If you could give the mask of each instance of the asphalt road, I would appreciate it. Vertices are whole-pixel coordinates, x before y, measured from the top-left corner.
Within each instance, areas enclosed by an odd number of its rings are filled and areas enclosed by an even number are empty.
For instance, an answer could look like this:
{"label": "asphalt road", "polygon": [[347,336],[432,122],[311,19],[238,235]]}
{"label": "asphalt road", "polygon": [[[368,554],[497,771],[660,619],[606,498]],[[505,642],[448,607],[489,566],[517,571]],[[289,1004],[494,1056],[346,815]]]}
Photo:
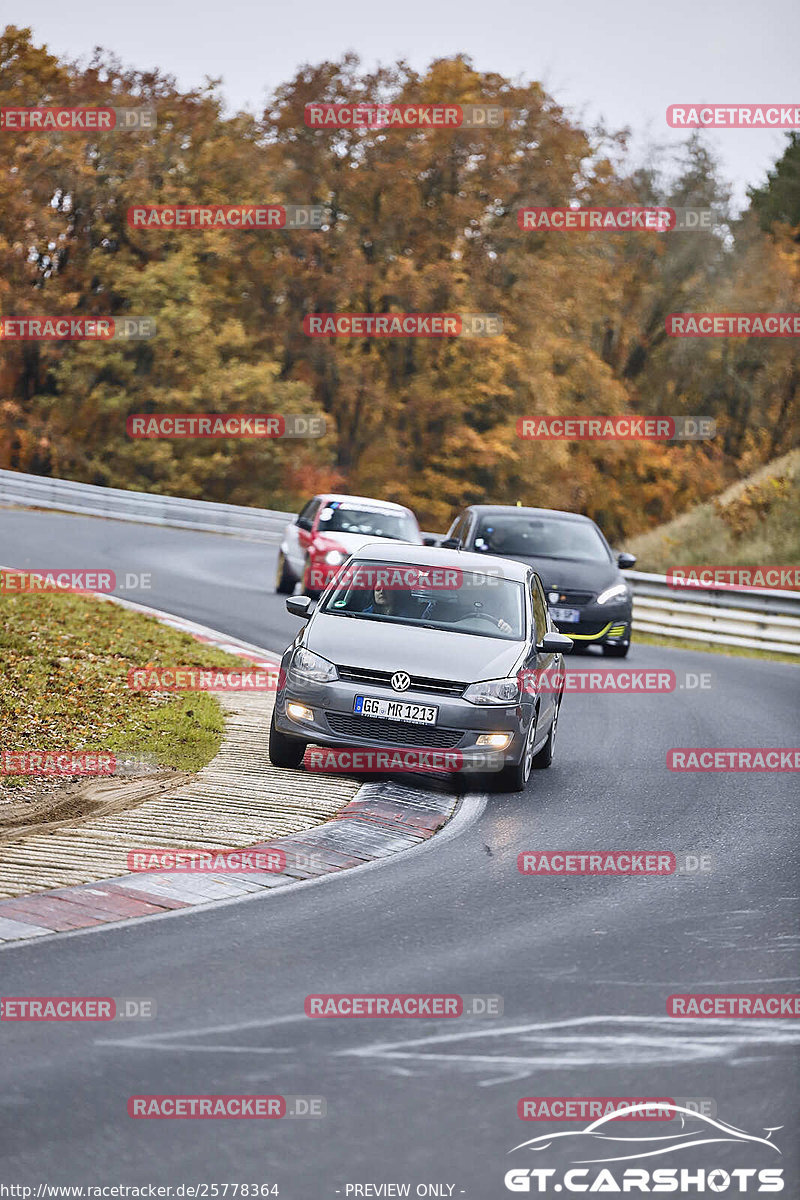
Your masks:
{"label": "asphalt road", "polygon": [[[489,1200],[509,1195],[502,1178],[510,1166],[557,1167],[556,1152],[508,1151],[527,1138],[574,1126],[519,1121],[516,1101],[525,1096],[711,1098],[721,1118],[752,1135],[769,1135],[783,1155],[756,1144],[705,1145],[655,1163],[693,1169],[784,1167],[787,1196],[798,1197],[798,1021],[721,1018],[680,1021],[666,1016],[666,997],[675,992],[798,992],[796,781],[790,774],[672,774],[664,764],[672,746],[791,746],[797,738],[798,671],[792,665],[636,646],[625,665],[670,667],[679,675],[709,673],[708,687],[637,696],[570,695],[564,700],[555,765],[535,774],[525,794],[466,798],[451,826],[420,851],[257,900],[0,950],[2,995],[100,995],[155,998],[159,1015],[149,1023],[0,1024],[0,1184],[276,1183],[289,1200],[398,1193],[351,1190],[356,1185],[438,1185],[426,1194]],[[0,511],[0,563],[16,566],[101,566],[153,573],[153,588],[137,598],[279,651],[297,627],[272,591],[275,548],[223,537],[51,514]],[[310,992],[416,992],[503,996],[503,1016],[449,1020],[308,1020],[303,1011]],[[325,1096],[327,1117],[273,1121],[134,1121],[125,1112],[130,1095],[240,1093]],[[671,850],[713,855],[713,870],[701,877],[523,877],[515,864],[523,849]],[[652,1134],[654,1126],[635,1124],[627,1132]],[[598,658],[580,657],[574,666],[597,665]]]}

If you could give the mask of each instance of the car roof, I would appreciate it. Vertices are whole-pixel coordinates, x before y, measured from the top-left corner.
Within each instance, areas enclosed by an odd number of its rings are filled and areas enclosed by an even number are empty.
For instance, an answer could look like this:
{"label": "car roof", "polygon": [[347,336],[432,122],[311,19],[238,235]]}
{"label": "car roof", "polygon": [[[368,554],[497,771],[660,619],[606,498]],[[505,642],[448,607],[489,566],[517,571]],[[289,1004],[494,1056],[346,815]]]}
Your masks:
{"label": "car roof", "polygon": [[370,497],[346,494],[328,493],[319,493],[314,498],[325,502],[334,501],[367,505],[374,508],[390,511],[412,512],[405,506],[395,502],[386,501]]}
{"label": "car roof", "polygon": [[365,543],[356,552],[358,559],[367,558],[374,561],[426,567],[438,567],[485,573],[489,571],[496,572],[498,576],[522,582],[526,579],[530,569],[527,565],[504,557],[433,547],[427,547],[393,540],[381,539],[380,541]]}
{"label": "car roof", "polygon": [[546,516],[566,521],[585,522],[595,525],[591,518],[585,515],[564,510],[557,510],[546,508],[529,507],[513,505],[485,505],[477,504],[468,506],[464,511],[474,512],[480,515],[510,514],[523,515]]}

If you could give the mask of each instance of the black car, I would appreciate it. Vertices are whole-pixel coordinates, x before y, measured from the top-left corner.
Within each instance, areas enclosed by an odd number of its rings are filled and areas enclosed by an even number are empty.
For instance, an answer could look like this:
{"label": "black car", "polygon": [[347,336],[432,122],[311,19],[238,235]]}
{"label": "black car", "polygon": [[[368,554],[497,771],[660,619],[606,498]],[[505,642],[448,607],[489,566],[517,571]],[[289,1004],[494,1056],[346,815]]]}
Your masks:
{"label": "black car", "polygon": [[514,506],[472,505],[465,509],[453,523],[441,545],[445,548],[460,549],[512,559],[531,566],[542,579],[553,622],[575,642],[577,647],[601,644],[604,654],[613,657],[626,657],[631,639],[632,589],[619,570],[632,567],[636,560],[632,554],[614,554],[597,525],[589,517],[565,511]]}

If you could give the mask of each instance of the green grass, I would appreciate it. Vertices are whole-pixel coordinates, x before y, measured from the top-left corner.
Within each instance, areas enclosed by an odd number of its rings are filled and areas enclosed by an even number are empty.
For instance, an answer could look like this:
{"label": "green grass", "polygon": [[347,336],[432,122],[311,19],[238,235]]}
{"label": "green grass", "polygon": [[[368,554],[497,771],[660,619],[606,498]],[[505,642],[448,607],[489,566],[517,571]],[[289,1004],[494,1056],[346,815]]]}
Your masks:
{"label": "green grass", "polygon": [[[0,595],[0,659],[3,675],[0,691],[0,749],[15,751],[107,751],[120,756],[142,757],[164,767],[194,772],[213,758],[222,743],[225,716],[217,700],[204,692],[160,693],[132,691],[126,683],[130,667],[219,667],[242,670],[246,663],[162,624],[155,619],[108,602],[68,594]],[[29,776],[0,776],[0,786],[20,786]]]}
{"label": "green grass", "polygon": [[670,566],[707,564],[728,565],[790,565],[800,563],[800,450],[795,450],[761,468],[752,475],[729,488],[713,501],[693,508],[671,522],[629,540],[625,547],[637,556],[636,570],[665,574]]}
{"label": "green grass", "polygon": [[633,639],[633,648],[638,644],[642,644],[690,650],[697,652],[710,652],[734,656],[789,663],[800,667],[800,655],[788,655],[783,653],[736,646],[731,646],[648,633],[639,633],[634,630]]}

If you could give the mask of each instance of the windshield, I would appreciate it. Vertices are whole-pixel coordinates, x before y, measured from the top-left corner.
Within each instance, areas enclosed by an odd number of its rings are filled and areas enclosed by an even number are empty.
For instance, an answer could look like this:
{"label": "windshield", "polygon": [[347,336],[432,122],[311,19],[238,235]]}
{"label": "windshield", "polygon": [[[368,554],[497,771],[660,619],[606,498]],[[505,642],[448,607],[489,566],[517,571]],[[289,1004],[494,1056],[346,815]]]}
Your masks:
{"label": "windshield", "polygon": [[459,569],[387,563],[364,559],[353,559],[344,569],[339,582],[321,603],[320,611],[333,615],[391,624],[416,625],[427,628],[520,641],[525,639],[525,610],[523,585],[519,582],[477,572],[464,572]]}
{"label": "windshield", "polygon": [[474,544],[476,549],[507,556],[528,556],[596,562],[609,562],[609,553],[597,529],[591,524],[530,515],[499,514],[485,516],[479,521]]}
{"label": "windshield", "polygon": [[334,501],[325,506],[319,517],[319,529],[321,533],[341,532],[414,542],[420,542],[419,532],[415,521],[411,515],[403,512],[391,512],[347,506],[338,501]]}

